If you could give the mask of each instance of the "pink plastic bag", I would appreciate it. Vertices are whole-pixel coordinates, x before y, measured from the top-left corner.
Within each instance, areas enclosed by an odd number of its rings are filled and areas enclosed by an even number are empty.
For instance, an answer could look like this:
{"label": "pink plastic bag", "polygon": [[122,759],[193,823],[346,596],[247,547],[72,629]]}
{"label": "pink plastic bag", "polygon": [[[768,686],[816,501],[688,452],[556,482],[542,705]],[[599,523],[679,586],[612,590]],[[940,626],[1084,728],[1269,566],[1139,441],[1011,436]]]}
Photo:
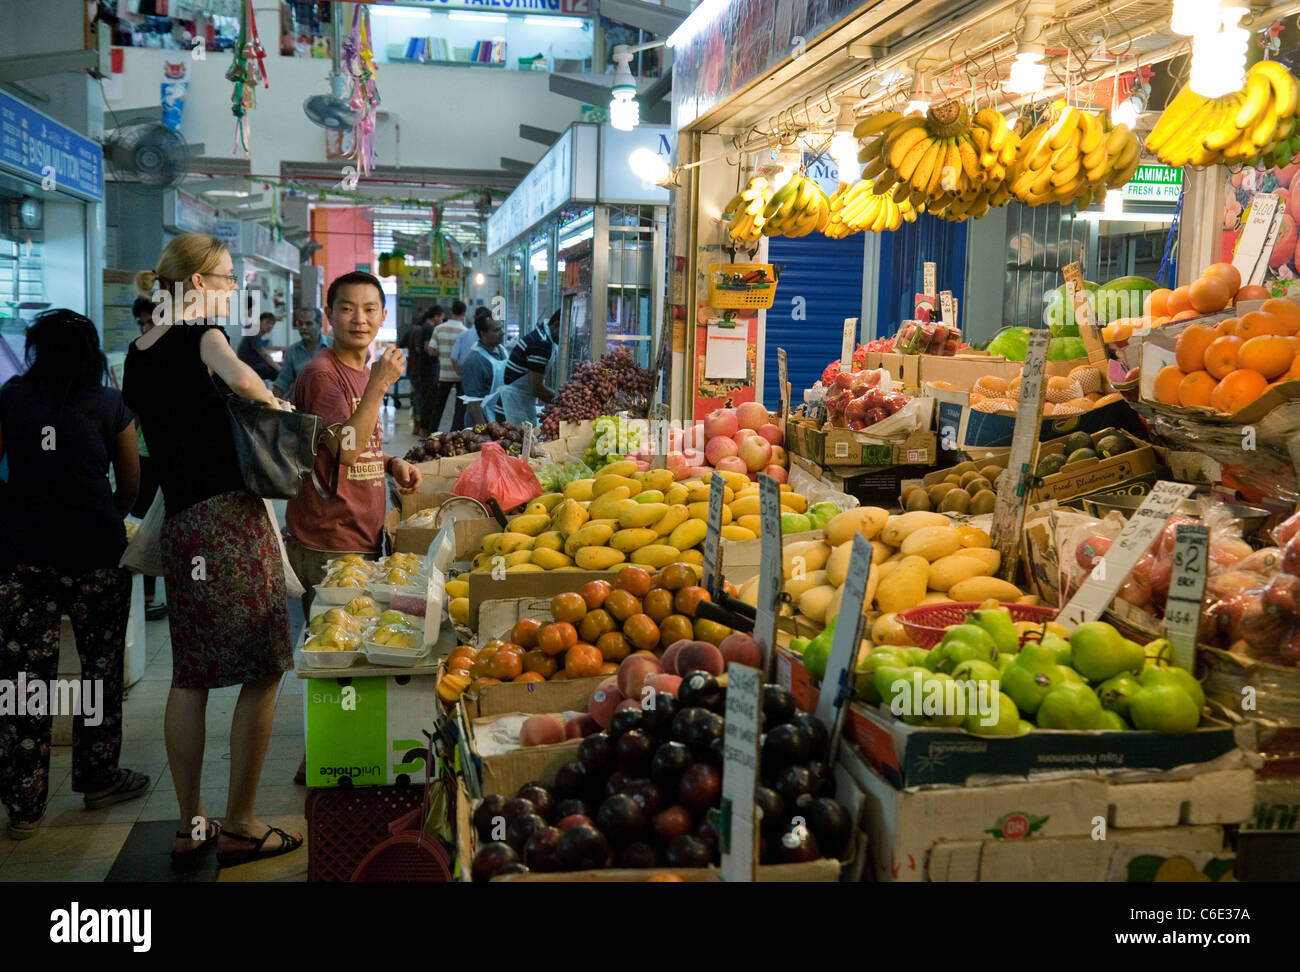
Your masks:
{"label": "pink plastic bag", "polygon": [[474,498],[486,506],[490,497],[495,498],[503,512],[508,512],[541,495],[543,491],[530,465],[525,460],[508,456],[498,443],[488,442],[482,445],[479,457],[464,469],[451,490],[452,494]]}

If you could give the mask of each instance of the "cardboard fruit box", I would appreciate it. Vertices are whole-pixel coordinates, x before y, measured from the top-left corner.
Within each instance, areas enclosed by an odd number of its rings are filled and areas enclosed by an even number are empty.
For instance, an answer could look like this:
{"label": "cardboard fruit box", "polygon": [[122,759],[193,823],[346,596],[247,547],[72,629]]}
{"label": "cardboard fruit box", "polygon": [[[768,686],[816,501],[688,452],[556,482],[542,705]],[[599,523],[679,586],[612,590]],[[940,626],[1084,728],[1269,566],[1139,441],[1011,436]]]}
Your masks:
{"label": "cardboard fruit box", "polygon": [[901,465],[927,465],[935,461],[937,443],[935,435],[924,427],[895,439],[880,439],[849,429],[829,427],[822,429],[810,420],[795,418],[787,424],[787,443],[791,452],[821,466],[834,467],[848,466],[859,467],[875,467]]}
{"label": "cardboard fruit box", "polygon": [[[1016,414],[984,412],[970,408],[969,393],[930,388],[925,393],[936,400],[935,423],[941,448],[965,451],[991,447],[1009,447],[1013,440]],[[1057,417],[1044,416],[1040,426],[1039,439],[1045,441],[1067,435],[1075,431],[1093,432],[1108,428],[1120,428],[1139,436],[1146,436],[1143,425],[1127,401],[1114,401],[1077,415]]]}
{"label": "cardboard fruit box", "polygon": [[1243,765],[1246,751],[1253,751],[1255,733],[1252,725],[1211,722],[1188,734],[1174,737],[1146,731],[1081,731],[1036,729],[1022,736],[1006,737],[978,736],[958,728],[911,726],[884,709],[856,701],[851,704],[845,726],[845,736],[859,747],[868,762],[894,786],[907,788],[935,784],[965,785],[974,777],[1028,777],[1044,773],[1091,773],[1108,770],[1166,770],[1190,764],[1210,764],[1226,768]]}
{"label": "cardboard fruit box", "polygon": [[[482,755],[483,738],[490,732],[494,724],[512,715],[508,713],[472,718],[468,718],[468,710],[462,709],[466,714],[465,725],[468,743],[473,757],[477,762],[481,791],[485,794],[501,794],[508,799],[514,796],[522,786],[532,781],[552,779],[563,765],[576,759],[581,739],[569,739],[559,743],[513,749],[508,752]],[[529,709],[512,714],[538,714]],[[541,712],[561,716],[560,712],[551,713]]]}
{"label": "cardboard fruit box", "polygon": [[[1030,502],[1062,501],[1102,490],[1154,472],[1162,465],[1153,448],[1131,434],[1121,433],[1130,440],[1140,443],[1137,448],[1110,458],[1100,458],[1073,463],[1054,474],[1043,477],[1031,493]],[[1048,456],[1064,454],[1068,436],[1046,441],[1040,444],[1034,464],[1035,471]],[[1089,433],[1095,449],[1103,439],[1120,431],[1113,427]]]}

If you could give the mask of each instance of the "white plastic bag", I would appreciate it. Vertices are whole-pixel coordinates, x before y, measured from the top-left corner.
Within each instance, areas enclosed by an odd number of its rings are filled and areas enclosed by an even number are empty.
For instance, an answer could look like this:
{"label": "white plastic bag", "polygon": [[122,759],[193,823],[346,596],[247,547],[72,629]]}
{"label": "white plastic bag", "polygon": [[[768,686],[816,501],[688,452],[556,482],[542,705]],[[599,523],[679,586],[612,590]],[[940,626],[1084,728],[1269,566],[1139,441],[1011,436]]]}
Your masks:
{"label": "white plastic bag", "polygon": [[264,499],[265,508],[272,527],[272,531],[276,538],[285,575],[287,594],[289,598],[301,597],[304,593],[305,589],[292,567],[289,560],[282,533],[271,500]]}
{"label": "white plastic bag", "polygon": [[130,540],[119,562],[120,566],[148,576],[160,577],[164,575],[161,546],[161,536],[164,519],[164,503],[162,493],[159,489],[138,529]]}

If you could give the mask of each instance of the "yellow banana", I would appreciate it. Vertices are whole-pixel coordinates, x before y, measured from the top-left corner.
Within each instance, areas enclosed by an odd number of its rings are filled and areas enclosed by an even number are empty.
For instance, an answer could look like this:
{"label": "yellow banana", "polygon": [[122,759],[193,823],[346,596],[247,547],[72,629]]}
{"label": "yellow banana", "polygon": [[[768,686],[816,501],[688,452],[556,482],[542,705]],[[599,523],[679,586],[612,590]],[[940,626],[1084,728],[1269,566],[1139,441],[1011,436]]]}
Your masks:
{"label": "yellow banana", "polygon": [[891,167],[896,168],[903,157],[915,143],[916,139],[925,138],[927,134],[924,125],[924,119],[917,117],[906,117],[891,127],[885,135],[881,150],[881,156],[887,159]]}
{"label": "yellow banana", "polygon": [[1278,115],[1282,117],[1289,117],[1296,114],[1300,97],[1300,89],[1291,73],[1278,61],[1261,61],[1252,66],[1250,73],[1261,75],[1266,78],[1271,88]]}
{"label": "yellow banana", "polygon": [[1058,150],[1065,147],[1075,135],[1077,131],[1081,112],[1073,107],[1067,105],[1062,112],[1051,138],[1051,145],[1053,149]]}
{"label": "yellow banana", "polygon": [[1245,90],[1245,99],[1233,117],[1233,128],[1239,131],[1255,125],[1266,108],[1272,89],[1268,79],[1262,72],[1252,71],[1248,75]]}
{"label": "yellow banana", "polygon": [[1277,126],[1279,115],[1275,110],[1266,110],[1258,123],[1251,131],[1251,141],[1256,149],[1263,149],[1273,138],[1273,133]]}
{"label": "yellow banana", "polygon": [[932,139],[927,141],[925,150],[909,178],[905,172],[900,172],[908,181],[912,188],[924,191],[928,185],[935,168],[941,164],[940,158],[941,146]]}
{"label": "yellow banana", "polygon": [[861,138],[883,131],[901,120],[903,116],[901,112],[893,111],[884,111],[869,116],[858,122],[853,131],[854,137]]}
{"label": "yellow banana", "polygon": [[1086,155],[1090,154],[1100,146],[1103,138],[1100,122],[1091,112],[1081,111],[1079,122],[1081,133],[1079,149],[1081,154]]}
{"label": "yellow banana", "polygon": [[956,142],[955,146],[962,169],[967,179],[973,184],[981,177],[981,169],[975,148],[971,139],[959,138]]}
{"label": "yellow banana", "polygon": [[1146,141],[1146,145],[1149,151],[1158,152],[1168,140],[1184,130],[1184,125],[1188,115],[1204,107],[1206,99],[1192,91],[1189,86],[1184,86],[1164,110]]}
{"label": "yellow banana", "polygon": [[907,154],[895,168],[897,169],[900,183],[910,183],[914,174],[925,158],[935,146],[928,136],[923,135],[920,139],[916,140]]}

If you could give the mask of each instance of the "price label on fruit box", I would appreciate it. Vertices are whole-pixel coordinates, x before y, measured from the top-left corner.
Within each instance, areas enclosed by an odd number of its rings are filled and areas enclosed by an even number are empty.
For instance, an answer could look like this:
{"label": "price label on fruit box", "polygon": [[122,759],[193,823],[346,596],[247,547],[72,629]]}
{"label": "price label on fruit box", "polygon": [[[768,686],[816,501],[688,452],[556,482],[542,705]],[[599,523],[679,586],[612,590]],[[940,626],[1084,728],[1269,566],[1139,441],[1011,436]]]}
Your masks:
{"label": "price label on fruit box", "polygon": [[790,403],[790,392],[788,376],[788,365],[787,352],[782,348],[778,348],[778,381],[780,409],[778,415],[778,419],[781,430],[784,433],[789,413]]}
{"label": "price label on fruit box", "polygon": [[753,636],[763,652],[763,672],[770,675],[773,662],[777,613],[782,586],[782,540],[780,516],[779,483],[768,475],[759,475],[760,499],[761,565],[755,626]]}
{"label": "price label on fruit box", "polygon": [[952,291],[944,291],[939,294],[941,319],[945,325],[954,325],[954,305]]}
{"label": "price label on fruit box", "polygon": [[657,402],[653,408],[650,421],[653,446],[652,467],[656,469],[662,469],[666,467],[666,457],[669,450],[669,429],[667,404]]}
{"label": "price label on fruit box", "polygon": [[856,342],[858,326],[858,318],[846,318],[843,327],[841,357],[840,362],[841,370],[847,372],[853,369],[853,354],[856,348]]}
{"label": "price label on fruit box", "polygon": [[1174,665],[1194,673],[1197,632],[1199,628],[1207,576],[1209,535],[1208,527],[1201,524],[1180,524],[1175,529],[1174,561],[1164,619],[1165,636],[1172,644]]}
{"label": "price label on fruit box", "polygon": [[1194,485],[1164,481],[1159,481],[1129,520],[1106,554],[1093,568],[1088,578],[1060,612],[1057,620],[1071,630],[1080,623],[1098,619],[1107,608],[1138,561],[1154,543],[1178,507],[1194,490]]}
{"label": "price label on fruit box", "polygon": [[712,595],[716,595],[721,586],[717,574],[718,548],[725,495],[725,483],[722,476],[716,473],[710,479],[709,509],[707,528],[703,553],[703,566],[702,577],[703,585]]}
{"label": "price label on fruit box", "polygon": [[725,881],[750,882],[755,880],[757,852],[756,790],[758,779],[761,720],[761,691],[764,676],[756,669],[732,662],[728,667],[724,735],[724,761],[722,781],[722,803],[719,832],[722,854],[722,876]]}
{"label": "price label on fruit box", "polygon": [[[855,533],[829,658],[819,697],[816,715],[827,727],[834,747],[846,704],[849,700],[861,638],[862,608],[871,567],[872,547],[863,535]],[[833,750],[828,761],[834,762]]]}
{"label": "price label on fruit box", "polygon": [[532,423],[528,422],[524,422],[522,428],[522,438],[521,455],[525,460],[531,458],[534,433],[534,428]]}
{"label": "price label on fruit box", "polygon": [[1004,474],[999,484],[992,522],[991,539],[1001,556],[1000,577],[1013,582],[1019,558],[1020,540],[1028,498],[1033,452],[1039,436],[1043,403],[1043,389],[1049,331],[1041,329],[1031,332],[1022,374],[1019,402],[1013,432],[1013,440]]}

